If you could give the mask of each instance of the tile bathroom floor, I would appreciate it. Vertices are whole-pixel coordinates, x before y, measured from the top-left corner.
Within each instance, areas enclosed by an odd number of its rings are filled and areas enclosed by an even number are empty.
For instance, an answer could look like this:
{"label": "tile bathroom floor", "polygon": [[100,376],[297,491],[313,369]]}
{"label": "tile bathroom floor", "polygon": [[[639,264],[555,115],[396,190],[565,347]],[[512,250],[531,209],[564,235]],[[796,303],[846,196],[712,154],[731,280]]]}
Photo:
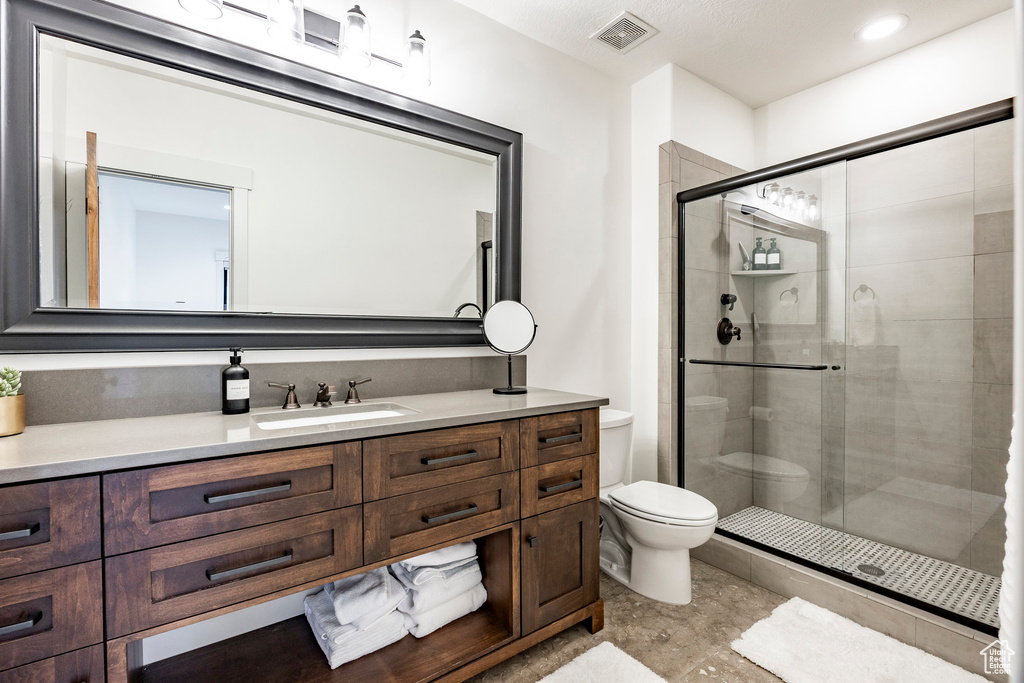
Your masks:
{"label": "tile bathroom floor", "polygon": [[731,650],[730,643],[754,623],[769,615],[785,598],[697,560],[692,560],[693,600],[688,606],[665,605],[641,596],[601,573],[601,594],[605,601],[605,629],[592,636],[583,625],[578,625],[518,655],[470,680],[474,683],[534,683],[603,641],[609,641],[671,683],[725,681],[768,683],[781,680]]}

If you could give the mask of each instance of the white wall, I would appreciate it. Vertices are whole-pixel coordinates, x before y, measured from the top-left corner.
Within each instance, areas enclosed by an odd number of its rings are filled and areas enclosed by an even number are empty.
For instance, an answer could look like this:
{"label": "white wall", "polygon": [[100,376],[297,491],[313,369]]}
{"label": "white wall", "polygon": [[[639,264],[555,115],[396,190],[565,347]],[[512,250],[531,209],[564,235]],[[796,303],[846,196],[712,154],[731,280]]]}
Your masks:
{"label": "white wall", "polygon": [[1014,92],[1014,30],[1012,9],[842,76],[764,106],[755,111],[756,141],[756,168],[764,167],[1011,97]]}
{"label": "white wall", "polygon": [[659,210],[666,210],[666,198],[659,199],[659,146],[672,139],[730,164],[747,167],[752,163],[753,137],[753,112],[749,107],[676,65],[669,64],[634,84],[631,89],[632,116],[631,120],[632,194],[631,217],[632,256],[631,305],[631,373],[632,411],[635,415],[633,479],[657,480],[659,261]]}
{"label": "white wall", "polygon": [[[432,46],[432,86],[420,92],[405,84],[391,68],[379,63],[356,77],[370,83],[524,133],[523,300],[533,311],[539,325],[538,337],[529,351],[529,382],[533,385],[609,396],[617,407],[629,408],[629,283],[629,89],[564,54],[540,44],[450,0],[390,0],[372,8],[374,51],[400,60],[402,40],[414,29],[421,30]],[[225,16],[226,21],[204,22],[181,10],[177,3],[121,0],[117,3],[270,51],[281,50],[300,60],[334,68],[337,59],[313,48],[279,47],[268,40],[260,22]],[[170,363],[224,364],[226,353],[133,354],[0,357],[0,364],[12,363],[24,368]],[[338,351],[332,352],[268,351],[246,355],[249,363],[331,358],[435,356],[435,351]],[[337,2],[308,2],[309,8],[338,13]],[[443,355],[463,353],[447,349]]]}
{"label": "white wall", "polygon": [[[222,311],[224,280],[223,266],[216,258],[218,252],[227,252],[229,243],[229,221],[144,211],[138,211],[135,217],[136,238],[134,302],[144,302],[143,307],[179,308],[194,311]],[[184,301],[183,305],[175,305],[175,301]]]}

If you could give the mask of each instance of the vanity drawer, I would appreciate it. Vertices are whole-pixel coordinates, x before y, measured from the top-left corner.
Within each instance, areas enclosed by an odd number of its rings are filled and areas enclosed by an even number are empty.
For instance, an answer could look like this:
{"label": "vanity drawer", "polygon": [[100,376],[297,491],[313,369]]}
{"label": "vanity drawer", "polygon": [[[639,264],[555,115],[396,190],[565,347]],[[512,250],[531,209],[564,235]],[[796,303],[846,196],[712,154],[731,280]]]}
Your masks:
{"label": "vanity drawer", "polygon": [[113,555],[287,519],[361,503],[361,450],[359,442],[353,442],[110,474],[104,476],[104,498],[106,555]]}
{"label": "vanity drawer", "polygon": [[100,558],[100,507],[99,476],[93,476],[59,481],[13,486],[0,489],[0,579]]}
{"label": "vanity drawer", "polygon": [[597,408],[588,410],[567,412],[520,419],[521,466],[525,468],[597,452],[599,437],[598,431],[599,425]]}
{"label": "vanity drawer", "polygon": [[521,473],[521,505],[522,517],[529,517],[589,499],[597,496],[599,484],[598,477],[597,454],[591,454],[586,456],[553,462],[535,467],[523,469]]}
{"label": "vanity drawer", "polygon": [[78,650],[6,671],[0,673],[0,683],[103,683],[105,679],[104,649],[102,645],[95,645],[90,647]]}
{"label": "vanity drawer", "polygon": [[364,501],[376,500],[516,470],[518,466],[519,446],[519,429],[517,421],[506,421],[368,440],[363,442],[364,472]]}
{"label": "vanity drawer", "polygon": [[365,534],[364,551],[365,563],[369,564],[507,523],[518,518],[519,506],[518,473],[509,473],[364,504]]}
{"label": "vanity drawer", "polygon": [[18,666],[98,643],[103,640],[101,562],[97,561],[30,574],[0,581],[0,670]]}
{"label": "vanity drawer", "polygon": [[116,637],[212,610],[358,567],[362,564],[362,512],[360,506],[347,508],[105,559],[107,600],[106,618],[108,637]]}

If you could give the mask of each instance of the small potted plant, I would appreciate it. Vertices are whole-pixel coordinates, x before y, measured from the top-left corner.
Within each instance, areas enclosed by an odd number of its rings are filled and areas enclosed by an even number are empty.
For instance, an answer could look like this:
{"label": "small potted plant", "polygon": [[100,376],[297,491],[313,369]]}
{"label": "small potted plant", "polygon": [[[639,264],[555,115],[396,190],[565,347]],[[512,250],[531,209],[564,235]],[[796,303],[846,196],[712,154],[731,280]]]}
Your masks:
{"label": "small potted plant", "polygon": [[19,393],[21,386],[21,372],[11,367],[0,368],[0,437],[22,433],[25,428],[25,408],[24,395]]}

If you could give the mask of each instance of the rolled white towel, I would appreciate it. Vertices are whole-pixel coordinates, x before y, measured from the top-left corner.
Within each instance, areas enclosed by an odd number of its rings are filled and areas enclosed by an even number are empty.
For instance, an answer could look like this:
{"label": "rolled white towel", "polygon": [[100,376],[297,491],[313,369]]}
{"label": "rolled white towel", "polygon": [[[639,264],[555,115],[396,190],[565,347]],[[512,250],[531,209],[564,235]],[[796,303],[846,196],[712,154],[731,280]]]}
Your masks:
{"label": "rolled white towel", "polygon": [[475,558],[477,554],[476,545],[473,540],[462,543],[401,561],[402,564],[409,568],[446,565],[456,561]]}
{"label": "rolled white towel", "polygon": [[417,638],[421,638],[458,619],[477,610],[486,602],[487,596],[486,590],[482,583],[478,583],[469,590],[434,608],[414,615],[406,615],[406,628]]}
{"label": "rolled white towel", "polygon": [[342,624],[349,624],[363,616],[380,609],[394,597],[394,593],[397,588],[392,582],[392,578],[385,567],[336,581],[331,588],[325,587],[325,591],[333,598],[337,620]]}
{"label": "rolled white towel", "polygon": [[392,611],[365,630],[360,630],[351,625],[342,625],[337,622],[330,597],[324,591],[305,597],[304,609],[307,619],[322,650],[327,657],[332,669],[401,640],[409,632],[405,622],[405,615],[397,611]]}
{"label": "rolled white towel", "polygon": [[409,572],[401,563],[390,565],[396,576],[409,591],[411,606],[404,611],[411,614],[418,614],[434,608],[463,593],[482,581],[482,574],[478,562],[475,561],[468,565],[468,571],[460,571],[458,576],[448,581],[439,576],[430,579],[420,584],[416,584]]}

